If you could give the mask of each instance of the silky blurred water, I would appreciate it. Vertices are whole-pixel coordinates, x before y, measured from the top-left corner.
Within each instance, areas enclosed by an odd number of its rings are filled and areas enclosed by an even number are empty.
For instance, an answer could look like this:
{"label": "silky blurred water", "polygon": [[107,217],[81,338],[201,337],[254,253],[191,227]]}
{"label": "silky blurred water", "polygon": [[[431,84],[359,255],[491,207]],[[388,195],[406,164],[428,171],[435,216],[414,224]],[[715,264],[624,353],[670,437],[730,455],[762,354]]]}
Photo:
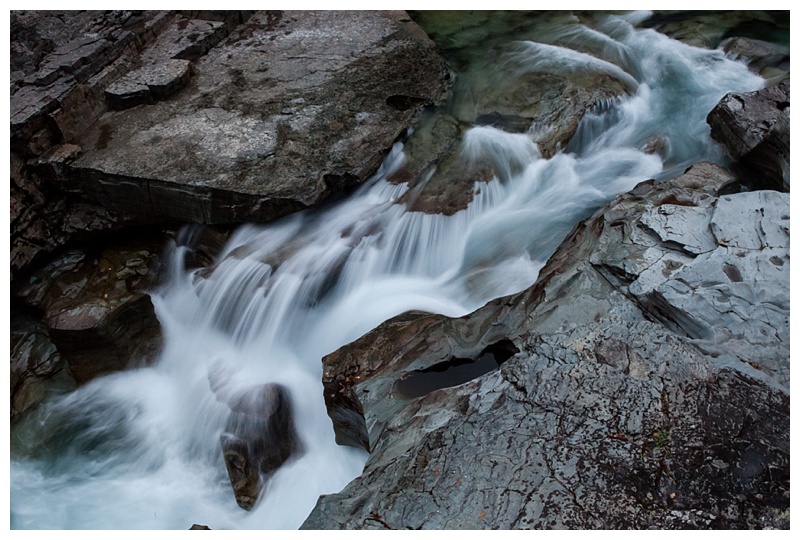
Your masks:
{"label": "silky blurred water", "polygon": [[[534,282],[545,261],[575,224],[614,196],[647,179],[674,176],[698,160],[722,161],[720,149],[710,141],[706,115],[726,92],[756,90],[763,81],[717,51],[690,47],[650,30],[634,27],[645,15],[596,17],[591,28],[569,18],[539,31],[538,42],[520,40],[504,48],[503,76],[514,77],[525,71],[602,70],[623,79],[631,94],[601,104],[585,118],[567,150],[543,160],[530,133],[509,133],[487,126],[469,128],[461,142],[462,159],[490,161],[503,177],[475,185],[475,198],[466,209],[449,216],[410,212],[398,200],[408,188],[385,181],[405,160],[402,143],[396,144],[375,176],[351,196],[323,209],[296,214],[266,226],[245,226],[236,231],[210,268],[188,269],[184,258],[194,248],[190,228],[167,251],[167,270],[153,299],[164,334],[164,348],[154,366],[105,376],[44,405],[34,417],[14,428],[11,470],[11,528],[72,529],[185,529],[197,522],[218,529],[299,528],[320,495],[338,491],[361,472],[367,453],[336,445],[323,400],[321,358],[393,316],[412,309],[460,317],[496,297],[523,290]],[[277,471],[256,507],[250,513],[236,506],[218,443],[230,409],[216,399],[208,381],[221,371],[234,390],[272,381],[288,388],[305,453]],[[662,155],[642,151],[655,136],[662,142]]]}

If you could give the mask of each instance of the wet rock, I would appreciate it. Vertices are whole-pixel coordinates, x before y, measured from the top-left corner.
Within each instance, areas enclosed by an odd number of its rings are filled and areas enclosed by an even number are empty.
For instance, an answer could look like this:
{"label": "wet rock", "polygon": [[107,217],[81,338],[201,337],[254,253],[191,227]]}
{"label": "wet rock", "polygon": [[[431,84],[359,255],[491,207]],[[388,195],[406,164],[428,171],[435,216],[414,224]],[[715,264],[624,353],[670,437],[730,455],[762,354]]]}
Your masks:
{"label": "wet rock", "polygon": [[149,297],[145,291],[151,283],[158,263],[156,254],[162,242],[156,239],[151,245],[146,242],[136,242],[95,253],[76,249],[67,252],[30,277],[29,281],[14,291],[20,299],[43,313],[43,320],[50,337],[60,353],[68,362],[76,380],[83,383],[101,374],[152,361],[160,341],[160,328]]}
{"label": "wet rock", "polygon": [[513,58],[519,65],[518,71],[498,84],[496,78],[483,79],[472,92],[479,97],[474,104],[475,116],[467,119],[483,124],[489,124],[506,131],[519,132],[528,132],[545,157],[550,157],[559,149],[565,146],[574,134],[584,114],[596,105],[635,90],[636,82],[620,68],[595,59],[590,56],[573,53],[575,57],[569,60],[578,67],[568,73],[554,67],[564,60],[545,60],[551,56],[557,58],[566,51],[546,44],[530,43],[519,49]]}
{"label": "wet rock", "polygon": [[211,530],[208,526],[204,525],[197,524],[193,524],[189,529],[190,530]]}
{"label": "wet rock", "polygon": [[250,387],[243,390],[233,389],[229,383],[230,375],[218,368],[208,375],[210,385],[217,398],[230,407],[231,412],[224,430],[220,437],[220,443],[227,470],[237,503],[240,507],[249,510],[256,504],[270,476],[289,459],[303,451],[295,430],[290,398],[284,386],[271,383]]}
{"label": "wet rock", "polygon": [[[410,190],[399,200],[412,211],[451,215],[467,207],[480,183],[498,178],[502,181],[519,170],[505,170],[504,164],[495,161],[490,152],[482,152],[469,142],[468,130],[475,127],[485,127],[504,132],[524,135],[527,141],[504,142],[526,155],[519,163],[526,163],[533,154],[549,157],[569,143],[586,112],[635,89],[637,83],[631,76],[615,65],[587,54],[542,43],[527,42],[511,48],[507,46],[482,61],[473,61],[478,67],[467,68],[457,76],[453,91],[458,97],[447,112],[441,111],[431,115],[419,124],[405,143],[406,163],[388,180],[408,183]],[[576,68],[567,72],[561,68],[565,54]],[[450,43],[446,38],[438,37],[446,45]]]}
{"label": "wet rock", "polygon": [[[697,164],[681,177],[663,183],[645,182],[615,200],[576,227],[555,252],[531,289],[495,301],[460,319],[410,313],[391,320],[324,359],[326,399],[340,442],[371,449],[364,473],[339,494],[323,496],[303,528],[429,528],[433,529],[548,528],[788,528],[788,273],[788,195],[775,192],[718,195],[734,178],[714,164]],[[473,357],[488,344],[508,340],[519,351],[498,368],[462,384],[412,398],[393,392],[396,382],[412,371],[424,370],[452,357]]]}
{"label": "wet rock", "polygon": [[789,142],[789,129],[790,79],[785,79],[779,85],[748,93],[728,93],[709,114],[707,120],[711,128],[712,137],[726,146],[731,155],[751,170],[758,180],[757,185],[785,191],[790,191]]}
{"label": "wet rock", "polygon": [[410,189],[397,201],[406,205],[410,211],[451,215],[465,208],[473,200],[475,182],[487,182],[493,179],[497,173],[490,159],[478,159],[464,154],[463,143],[464,127],[453,117],[446,115],[436,115],[425,121],[407,142],[404,148],[407,159],[403,166],[388,179],[392,182],[406,182]]}
{"label": "wet rock", "polygon": [[76,384],[68,366],[50,339],[47,327],[31,316],[18,312],[12,312],[11,321],[11,369],[10,373],[11,419],[39,403],[52,392],[74,388]]}

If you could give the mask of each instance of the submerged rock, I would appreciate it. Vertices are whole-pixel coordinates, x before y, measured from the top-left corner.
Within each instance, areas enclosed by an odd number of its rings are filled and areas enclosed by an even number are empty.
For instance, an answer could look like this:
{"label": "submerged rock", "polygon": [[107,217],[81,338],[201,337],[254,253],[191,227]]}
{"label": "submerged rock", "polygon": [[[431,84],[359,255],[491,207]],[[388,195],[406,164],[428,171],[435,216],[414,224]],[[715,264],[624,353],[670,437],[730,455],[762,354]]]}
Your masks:
{"label": "submerged rock", "polygon": [[259,498],[270,475],[288,460],[300,451],[300,444],[294,429],[290,401],[285,389],[278,384],[266,384],[251,390],[231,405],[232,412],[225,431],[221,436],[220,441],[229,477],[239,506],[248,510],[252,508]]}
{"label": "submerged rock", "polygon": [[[720,195],[734,178],[712,164],[697,164],[680,178],[665,183],[645,182],[615,200],[576,227],[544,267],[536,284],[524,292],[496,300],[458,320],[435,315],[406,314],[391,320],[324,359],[326,398],[339,442],[370,448],[371,453],[363,474],[339,494],[323,496],[302,528],[430,528],[434,529],[559,528],[788,528],[789,429],[788,366],[788,195],[771,191]],[[508,340],[519,351],[499,367],[465,383],[412,398],[393,391],[403,377],[453,357],[474,357],[490,343]]]}
{"label": "submerged rock", "polygon": [[751,170],[756,178],[756,185],[790,191],[790,158],[789,154],[790,122],[789,114],[790,104],[790,79],[786,78],[779,85],[748,93],[728,93],[708,115],[707,121],[711,127],[711,134],[713,138],[724,145],[733,157]]}
{"label": "submerged rock", "polygon": [[[583,53],[549,45],[529,42],[501,53],[458,77],[453,91],[460,97],[450,112],[431,115],[412,135],[405,145],[406,163],[389,181],[409,183],[410,189],[400,200],[412,211],[450,215],[465,208],[472,201],[476,184],[497,178],[503,181],[520,171],[533,155],[549,157],[568,145],[584,115],[594,107],[606,103],[635,89],[637,82],[621,68]],[[477,126],[505,136],[501,149],[496,149],[502,158],[485,151],[479,151],[480,143],[470,142],[468,130]],[[576,68],[568,71],[561,69],[565,55]]]}

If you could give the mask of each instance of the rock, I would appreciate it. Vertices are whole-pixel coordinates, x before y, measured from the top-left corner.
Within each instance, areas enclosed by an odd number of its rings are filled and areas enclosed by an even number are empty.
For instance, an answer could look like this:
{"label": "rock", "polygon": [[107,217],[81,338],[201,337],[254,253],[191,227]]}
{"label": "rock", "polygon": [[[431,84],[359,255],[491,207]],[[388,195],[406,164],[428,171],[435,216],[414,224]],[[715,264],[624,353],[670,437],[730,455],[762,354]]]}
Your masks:
{"label": "rock", "polygon": [[32,317],[23,313],[12,311],[11,322],[11,356],[10,387],[11,405],[10,412],[11,418],[26,411],[42,401],[46,396],[55,391],[62,391],[74,388],[76,384],[68,366],[50,339],[46,326]]}
{"label": "rock", "polygon": [[[67,186],[63,165],[75,159],[52,159],[53,149],[61,145],[73,147],[89,126],[106,113],[105,90],[133,70],[145,77],[147,87],[124,97],[128,101],[162,99],[187,83],[189,57],[193,59],[223,38],[250,15],[236,11],[227,12],[221,21],[196,21],[172,12],[144,11],[26,11],[13,13],[11,38],[14,57],[12,62],[11,145],[23,166],[12,165],[12,176],[19,175],[12,187],[12,201],[27,208],[19,220],[12,221],[12,276],[33,267],[58,246],[101,230],[105,232],[116,230],[124,224],[111,212],[100,206],[88,204],[80,199],[80,186]],[[84,224],[92,227],[87,231],[73,228]],[[103,131],[106,140],[112,132]]]}
{"label": "rock", "polygon": [[[26,12],[15,15],[11,47],[22,55],[12,68],[11,149],[28,165],[19,168],[28,186],[11,197],[20,206],[33,190],[46,195],[45,202],[30,206],[25,219],[12,224],[12,271],[15,276],[40,262],[44,254],[75,238],[69,222],[91,222],[107,233],[127,226],[179,221],[220,224],[270,220],[315,204],[333,193],[353,187],[368,178],[419,109],[442,99],[448,73],[431,40],[402,12],[222,12]],[[52,148],[63,144],[80,146],[82,152],[68,161],[47,158]],[[91,219],[72,216],[89,211],[99,217]]]}
{"label": "rock", "polygon": [[431,41],[403,12],[258,12],[193,65],[194,76],[188,88],[167,100],[106,115],[78,141],[85,152],[68,167],[70,182],[88,200],[133,223],[177,220],[204,223],[266,221],[317,203],[332,193],[362,183],[377,169],[385,153],[407,126],[418,107],[439,101],[445,88],[446,70]]}
{"label": "rock", "polygon": [[768,86],[776,84],[789,76],[789,47],[775,43],[743,37],[733,37],[722,41],[719,46],[729,56],[735,59],[745,61],[751,69],[769,81]]}
{"label": "rock", "polygon": [[[549,157],[566,144],[575,133],[584,114],[594,106],[635,90],[637,83],[633,78],[617,66],[581,53],[541,43],[526,43],[507,61],[517,68],[505,77],[500,85],[494,77],[482,77],[476,80],[472,93],[478,97],[473,105],[475,116],[468,119],[480,124],[487,124],[509,131],[530,133],[545,158]],[[559,66],[567,61],[576,68],[566,73]],[[563,59],[566,54],[570,60]],[[493,69],[487,65],[484,69]]]}
{"label": "rock", "polygon": [[789,19],[787,11],[777,11],[733,10],[721,12],[691,11],[654,11],[641,25],[646,28],[652,28],[672,38],[694,46],[715,49],[726,38],[738,36],[743,37],[789,42]]}
{"label": "rock", "polygon": [[450,116],[437,114],[422,124],[405,145],[406,163],[387,180],[394,182],[406,182],[410,189],[397,201],[405,204],[410,211],[451,215],[465,208],[472,201],[475,182],[485,182],[491,180],[496,172],[490,159],[470,159],[463,154],[463,138],[464,128],[456,119]]}
{"label": "rock", "polygon": [[209,374],[209,383],[218,400],[228,405],[231,412],[224,431],[220,437],[220,443],[229,477],[237,503],[241,507],[249,511],[256,504],[270,476],[290,458],[303,451],[295,430],[290,397],[283,386],[271,383],[248,387],[243,390],[234,389],[230,384],[230,374],[218,367]]}
{"label": "rock", "polygon": [[193,524],[189,529],[190,530],[211,530],[208,526],[204,525],[197,524]]}
{"label": "rock", "polygon": [[60,353],[68,362],[76,380],[83,383],[101,374],[148,362],[153,358],[160,341],[160,328],[149,296],[144,292],[151,283],[158,263],[156,254],[163,242],[160,237],[151,243],[136,241],[97,253],[75,249],[67,252],[33,275],[27,283],[19,287],[14,293],[29,305],[41,311],[50,337]]}
{"label": "rock", "polygon": [[[429,528],[433,529],[548,528],[788,528],[788,211],[788,195],[769,191],[722,195],[734,178],[715,165],[700,163],[672,182],[644,182],[578,225],[555,252],[530,290],[496,300],[458,320],[435,315],[407,314],[391,320],[324,359],[326,401],[340,442],[371,449],[364,473],[337,495],[323,495],[302,528]],[[465,383],[411,398],[396,391],[402,378],[454,358],[475,358],[488,344],[508,342],[519,351],[494,369]]]}
{"label": "rock", "polygon": [[725,145],[731,155],[752,171],[752,176],[758,179],[757,185],[785,191],[790,191],[789,144],[789,125],[790,80],[787,78],[778,85],[749,93],[728,93],[708,115],[707,121],[711,127],[711,137]]}
{"label": "rock", "polygon": [[106,89],[106,97],[111,109],[120,110],[142,104],[149,104],[156,100],[165,99],[177,92],[187,85],[191,74],[191,64],[188,60],[171,59],[154,65],[149,65],[129,73]]}

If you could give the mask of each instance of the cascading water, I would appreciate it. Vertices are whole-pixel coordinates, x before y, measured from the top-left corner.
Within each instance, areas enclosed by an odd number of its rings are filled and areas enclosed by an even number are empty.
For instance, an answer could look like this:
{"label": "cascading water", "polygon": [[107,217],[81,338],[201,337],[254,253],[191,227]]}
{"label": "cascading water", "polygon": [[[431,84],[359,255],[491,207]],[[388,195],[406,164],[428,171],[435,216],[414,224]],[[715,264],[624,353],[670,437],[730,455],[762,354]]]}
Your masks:
{"label": "cascading water", "polygon": [[[618,76],[630,87],[630,96],[601,104],[587,114],[566,151],[543,160],[529,133],[513,134],[482,125],[466,131],[461,148],[463,159],[492,160],[495,170],[509,171],[503,178],[475,185],[475,198],[466,209],[448,217],[408,211],[398,200],[408,188],[385,181],[404,161],[403,144],[397,143],[376,175],[351,197],[327,208],[294,215],[267,226],[245,226],[236,232],[210,269],[186,269],[185,256],[191,249],[191,228],[183,233],[186,239],[169,248],[167,276],[152,296],[164,335],[164,348],[154,366],[104,376],[43,406],[34,417],[14,428],[11,470],[11,528],[185,528],[196,522],[215,528],[296,528],[304,521],[320,494],[338,491],[360,473],[367,456],[363,451],[337,446],[323,400],[321,358],[393,316],[412,309],[460,317],[494,298],[527,288],[571,227],[613,196],[648,178],[674,176],[696,160],[722,160],[705,123],[706,114],[727,91],[755,91],[764,82],[718,51],[693,48],[649,30],[636,29],[637,14],[605,17],[592,28],[573,22],[548,31],[537,42],[519,42],[508,52],[505,70],[601,69]],[[218,442],[230,410],[211,389],[220,372],[229,388],[240,389],[268,382],[283,384],[290,396],[304,453],[277,470],[255,508],[248,513],[236,506]],[[653,136],[663,140],[661,155],[643,151]]]}

